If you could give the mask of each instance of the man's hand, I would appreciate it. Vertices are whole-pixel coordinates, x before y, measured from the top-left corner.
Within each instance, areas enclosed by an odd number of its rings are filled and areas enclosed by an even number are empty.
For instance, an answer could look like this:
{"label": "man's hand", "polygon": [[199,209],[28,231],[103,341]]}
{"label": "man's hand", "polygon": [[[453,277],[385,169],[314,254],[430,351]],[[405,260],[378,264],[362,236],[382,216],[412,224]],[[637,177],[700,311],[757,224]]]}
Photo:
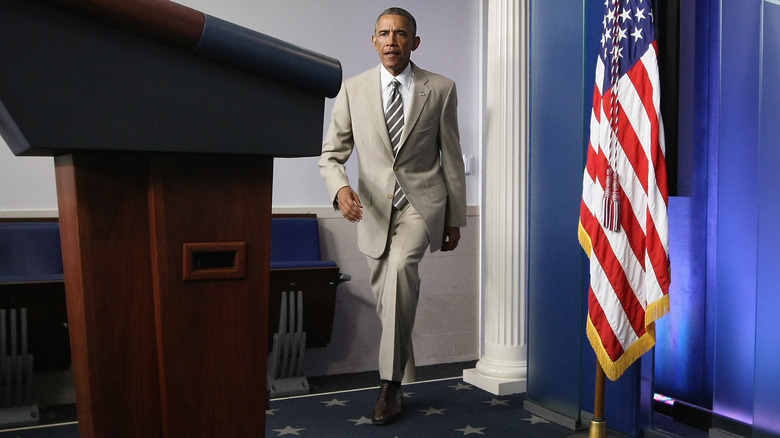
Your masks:
{"label": "man's hand", "polygon": [[441,250],[446,251],[454,250],[457,246],[460,239],[460,231],[458,227],[445,227],[444,232]]}
{"label": "man's hand", "polygon": [[337,196],[338,207],[342,215],[351,222],[359,222],[362,218],[362,204],[357,193],[352,190],[350,186],[344,186],[338,191]]}

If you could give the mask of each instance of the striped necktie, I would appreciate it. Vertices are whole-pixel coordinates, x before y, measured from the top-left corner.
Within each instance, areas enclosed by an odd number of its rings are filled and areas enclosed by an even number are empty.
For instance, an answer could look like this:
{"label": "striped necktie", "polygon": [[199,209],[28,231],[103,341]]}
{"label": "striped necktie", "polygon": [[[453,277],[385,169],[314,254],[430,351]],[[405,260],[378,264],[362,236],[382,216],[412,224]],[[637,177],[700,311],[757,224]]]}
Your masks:
{"label": "striped necktie", "polygon": [[[400,147],[400,140],[404,124],[404,115],[403,106],[400,93],[398,88],[400,84],[399,80],[394,79],[391,83],[392,88],[387,109],[385,115],[394,155],[397,156]],[[393,197],[393,206],[397,209],[401,209],[408,201],[397,180],[396,181]]]}

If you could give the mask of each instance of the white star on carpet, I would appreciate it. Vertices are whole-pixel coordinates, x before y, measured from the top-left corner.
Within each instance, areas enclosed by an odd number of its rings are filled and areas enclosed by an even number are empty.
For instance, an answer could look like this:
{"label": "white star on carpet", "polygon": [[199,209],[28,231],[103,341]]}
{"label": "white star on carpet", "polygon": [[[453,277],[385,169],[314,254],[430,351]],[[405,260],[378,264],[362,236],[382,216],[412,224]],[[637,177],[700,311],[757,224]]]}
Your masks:
{"label": "white star on carpet", "polygon": [[508,406],[508,400],[500,400],[495,398],[491,398],[493,399],[489,401],[483,401],[483,403],[490,404],[490,406],[495,406],[499,405],[504,406]]}
{"label": "white star on carpet", "polygon": [[299,435],[299,432],[305,430],[304,428],[292,428],[291,426],[287,426],[283,429],[273,429],[274,432],[278,432],[277,436],[292,435]]}
{"label": "white star on carpet", "polygon": [[439,409],[432,407],[430,407],[426,410],[419,410],[419,412],[425,413],[426,416],[433,415],[444,415],[444,411],[448,410],[446,409]]}
{"label": "white star on carpet", "polygon": [[364,424],[372,424],[372,421],[368,418],[364,416],[360,417],[362,418],[356,419],[350,419],[347,421],[354,422],[356,426]]}
{"label": "white star on carpet", "polygon": [[339,406],[346,406],[347,401],[349,400],[339,400],[335,398],[329,401],[326,401],[320,402],[326,405],[326,407]]}
{"label": "white star on carpet", "polygon": [[463,432],[464,437],[466,435],[476,434],[483,435],[485,434],[481,431],[485,429],[486,428],[475,428],[468,425],[467,424],[466,428],[460,429],[455,429],[456,431]]}
{"label": "white star on carpet", "polygon": [[531,424],[544,423],[548,423],[550,422],[540,417],[533,415],[529,418],[522,419],[523,421],[527,421],[531,423]]}
{"label": "white star on carpet", "polygon": [[459,383],[457,385],[448,387],[455,389],[456,391],[463,390],[470,390],[474,387],[471,385]]}
{"label": "white star on carpet", "polygon": [[278,409],[268,409],[264,412],[266,412],[266,415],[275,415],[276,412],[280,410]]}

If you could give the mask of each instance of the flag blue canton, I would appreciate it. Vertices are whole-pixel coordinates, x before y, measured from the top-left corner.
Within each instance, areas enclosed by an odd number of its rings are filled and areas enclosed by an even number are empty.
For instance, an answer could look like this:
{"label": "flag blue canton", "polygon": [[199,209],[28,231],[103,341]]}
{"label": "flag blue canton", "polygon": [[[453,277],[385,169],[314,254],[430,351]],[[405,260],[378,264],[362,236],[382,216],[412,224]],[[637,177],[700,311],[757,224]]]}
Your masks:
{"label": "flag blue canton", "polygon": [[[649,0],[605,0],[605,11],[602,26],[601,46],[600,57],[605,66],[610,66],[613,46],[613,38],[616,42],[616,47],[619,66],[619,76],[629,71],[639,59],[647,50],[649,45],[655,40],[654,19]],[[610,87],[612,75],[608,67],[604,73],[604,80],[602,89],[605,93]]]}

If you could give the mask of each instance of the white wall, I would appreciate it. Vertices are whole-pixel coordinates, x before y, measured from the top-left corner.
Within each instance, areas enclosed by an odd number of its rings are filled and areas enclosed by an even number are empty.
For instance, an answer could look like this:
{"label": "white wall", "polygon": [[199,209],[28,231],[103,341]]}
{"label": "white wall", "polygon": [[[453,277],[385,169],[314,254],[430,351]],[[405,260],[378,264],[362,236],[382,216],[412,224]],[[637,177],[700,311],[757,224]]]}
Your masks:
{"label": "white wall", "polygon": [[[376,16],[388,6],[403,6],[416,17],[422,43],[411,59],[421,67],[450,77],[458,83],[461,142],[464,154],[475,155],[475,174],[467,177],[467,195],[469,205],[479,205],[480,184],[481,114],[480,75],[481,65],[481,0],[432,0],[424,1],[399,0],[391,4],[373,0],[178,0],[183,4],[203,12],[335,58],[341,62],[345,78],[376,66],[379,60],[370,41]],[[44,157],[14,157],[0,138],[0,216],[56,215],[57,203],[52,159]],[[329,205],[329,198],[319,175],[317,158],[276,159],[274,185],[274,207],[315,207]],[[325,102],[324,134],[330,117],[332,98]],[[351,160],[350,174],[356,184],[356,160]]]}

